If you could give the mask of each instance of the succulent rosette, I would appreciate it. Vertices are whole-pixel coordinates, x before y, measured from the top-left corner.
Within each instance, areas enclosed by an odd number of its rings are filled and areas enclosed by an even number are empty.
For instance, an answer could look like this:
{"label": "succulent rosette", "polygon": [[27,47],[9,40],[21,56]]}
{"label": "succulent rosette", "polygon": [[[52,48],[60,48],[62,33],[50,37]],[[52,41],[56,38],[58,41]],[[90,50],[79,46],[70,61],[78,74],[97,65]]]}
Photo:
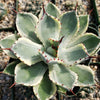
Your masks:
{"label": "succulent rosette", "polygon": [[[18,32],[18,34],[14,34],[7,37],[1,40],[0,43],[1,48],[7,53],[10,57],[15,59],[15,61],[8,64],[6,68],[4,69],[4,73],[14,76],[16,84],[22,84],[26,86],[32,86],[34,92],[38,99],[45,100],[46,100],[50,98],[55,94],[57,90],[56,86],[59,86],[64,88],[68,90],[73,89],[74,86],[88,86],[93,85],[95,84],[94,79],[94,74],[90,67],[85,65],[80,65],[79,63],[86,58],[90,56],[94,55],[99,46],[100,40],[97,36],[92,33],[86,33],[89,23],[89,15],[77,15],[76,11],[65,12],[64,14],[61,14],[60,10],[53,4],[52,3],[48,3],[41,11],[38,19],[35,15],[25,12],[18,12],[17,15],[16,21],[16,25]],[[10,49],[5,49],[5,48],[9,48]]]}

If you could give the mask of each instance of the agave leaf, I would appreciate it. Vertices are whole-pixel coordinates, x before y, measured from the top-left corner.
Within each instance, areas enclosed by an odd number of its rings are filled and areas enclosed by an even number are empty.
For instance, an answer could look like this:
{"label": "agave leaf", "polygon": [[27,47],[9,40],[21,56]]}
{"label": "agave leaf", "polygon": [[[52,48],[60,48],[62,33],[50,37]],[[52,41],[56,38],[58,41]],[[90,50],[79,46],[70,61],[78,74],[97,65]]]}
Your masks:
{"label": "agave leaf", "polygon": [[61,86],[67,89],[72,89],[74,85],[77,80],[77,75],[68,68],[63,65],[59,64],[53,64],[49,66],[49,74],[50,80],[51,80],[56,84]]}
{"label": "agave leaf", "polygon": [[60,23],[58,22],[59,21],[50,16],[46,14],[45,14],[43,18],[40,22],[37,28],[37,31],[39,39],[40,39],[45,47],[48,47],[50,44],[48,40],[50,39],[48,38],[58,39],[60,30]]}
{"label": "agave leaf", "polygon": [[91,70],[88,66],[82,65],[74,65],[69,68],[78,75],[78,80],[77,85],[80,86],[94,85],[95,84],[94,81],[94,74],[92,70],[92,68]]}
{"label": "agave leaf", "polygon": [[85,58],[86,56],[87,58],[87,51],[86,53],[85,48],[83,44],[79,44],[72,47],[64,49],[66,48],[63,48],[59,47],[58,50],[58,57],[63,60],[66,65],[70,65],[76,63],[77,61],[77,64],[80,60],[81,59]]}
{"label": "agave leaf", "polygon": [[35,94],[39,100],[49,100],[56,92],[56,85],[53,83],[52,82],[49,78],[47,73],[46,73],[43,78],[41,82],[41,83],[36,86],[33,87],[33,90]]}
{"label": "agave leaf", "polygon": [[59,45],[60,41],[58,39],[58,41],[55,39],[56,40],[49,38],[49,43],[50,41],[51,46],[53,46],[57,49]]}
{"label": "agave leaf", "polygon": [[37,43],[40,43],[39,39],[37,37],[35,32],[36,30],[36,28],[35,28],[37,24],[38,20],[38,18],[34,15],[33,14],[24,12],[25,13],[19,13],[17,14],[16,23],[17,29],[20,35],[24,37],[26,37]]}
{"label": "agave leaf", "polygon": [[4,52],[3,51],[0,46],[0,53]]}
{"label": "agave leaf", "polygon": [[94,34],[98,36],[100,36],[98,31],[97,28],[90,26],[88,26],[88,32],[92,32]]}
{"label": "agave leaf", "polygon": [[23,37],[24,38],[19,38],[17,42],[16,40],[16,43],[12,46],[12,50],[20,60],[24,62],[25,64],[30,65],[34,64],[40,61],[41,61],[41,59],[39,55],[38,50],[42,48],[42,46],[41,45],[31,41],[31,40],[28,39]]}
{"label": "agave leaf", "polygon": [[[48,14],[57,18],[59,17],[61,12],[60,11],[57,7],[58,6],[56,6],[52,3],[50,1],[50,4],[49,2],[45,8],[46,13],[48,13]],[[40,13],[39,18],[40,20],[43,16],[43,8]]]}
{"label": "agave leaf", "polygon": [[43,61],[48,64],[54,64],[60,62],[58,63],[62,63],[62,61],[60,59],[53,56],[42,50],[40,50],[39,53]]}
{"label": "agave leaf", "polygon": [[67,89],[64,88],[60,86],[57,86],[58,93],[59,92],[65,94],[66,94]]}
{"label": "agave leaf", "polygon": [[61,21],[61,23],[62,27],[61,25],[62,29],[61,27],[60,37],[64,36],[64,37],[68,39],[71,38],[73,37],[71,36],[74,36],[78,30],[79,28],[79,23],[78,19],[76,15],[76,12],[74,11],[70,11],[72,12],[68,12],[62,15],[60,19]]}
{"label": "agave leaf", "polygon": [[28,86],[34,86],[40,83],[43,77],[43,76],[47,69],[47,65],[45,63],[41,62],[37,63],[31,66],[28,66],[23,63],[20,63],[16,66],[15,71],[16,76],[15,77],[15,82],[18,84],[22,84]]}
{"label": "agave leaf", "polygon": [[15,61],[11,63],[8,64],[4,70],[3,73],[14,76],[15,73],[14,72],[16,65],[21,61],[18,60],[16,61]]}
{"label": "agave leaf", "polygon": [[100,38],[95,35],[91,33],[87,33],[84,35],[82,35],[77,38],[73,40],[74,41],[67,46],[70,47],[68,46],[74,47],[72,46],[76,45],[80,43],[83,43],[85,46],[87,50],[87,52],[91,54],[95,52],[96,48],[98,48],[98,47],[100,43]]}
{"label": "agave leaf", "polygon": [[82,15],[78,17],[80,18],[79,19],[80,25],[79,30],[77,34],[77,36],[80,35],[84,34],[86,31],[88,27],[89,23],[89,16],[87,15]]}
{"label": "agave leaf", "polygon": [[42,50],[40,50],[39,53],[43,61],[48,64],[50,60],[53,60],[55,58],[53,56]]}
{"label": "agave leaf", "polygon": [[[13,34],[11,35],[10,35],[7,37],[1,40],[0,43],[1,48],[11,48],[12,46],[18,38],[18,36],[14,34]],[[9,56],[13,58],[16,58],[15,54],[11,51],[9,50],[4,50],[5,53]]]}
{"label": "agave leaf", "polygon": [[47,53],[48,53],[53,56],[56,57],[56,50],[51,47],[48,47],[47,49]]}

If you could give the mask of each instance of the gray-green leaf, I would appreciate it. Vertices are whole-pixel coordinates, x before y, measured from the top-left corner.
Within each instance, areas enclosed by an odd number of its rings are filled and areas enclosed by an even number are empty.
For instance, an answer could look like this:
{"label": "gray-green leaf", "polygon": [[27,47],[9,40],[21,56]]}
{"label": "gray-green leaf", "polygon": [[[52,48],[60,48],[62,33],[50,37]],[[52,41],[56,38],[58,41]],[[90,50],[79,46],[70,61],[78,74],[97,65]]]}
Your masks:
{"label": "gray-green leaf", "polygon": [[40,22],[38,26],[37,27],[37,31],[39,39],[41,40],[45,47],[48,47],[50,44],[48,40],[49,40],[49,38],[57,39],[58,41],[60,29],[60,24],[57,20],[50,16],[46,14],[45,14],[43,18]]}
{"label": "gray-green leaf", "polygon": [[33,87],[33,90],[38,99],[43,100],[47,100],[51,98],[56,92],[56,86],[53,82],[52,84],[52,81],[49,79],[48,74],[45,74],[40,84],[38,84],[38,85]]}
{"label": "gray-green leaf", "polygon": [[28,86],[34,86],[40,83],[43,77],[43,76],[47,69],[47,65],[45,63],[41,62],[38,63],[31,66],[28,66],[23,63],[20,63],[16,66],[15,71],[15,75],[16,73],[15,78],[15,82],[18,84],[22,84]]}
{"label": "gray-green leaf", "polygon": [[11,63],[8,64],[4,70],[3,73],[10,75],[13,75],[13,77],[15,73],[14,73],[16,65],[21,61],[16,60],[18,61],[15,61]]}
{"label": "gray-green leaf", "polygon": [[78,75],[78,81],[76,85],[81,86],[94,85],[95,84],[94,79],[94,74],[91,68],[87,66],[83,65],[74,65],[69,68]]}
{"label": "gray-green leaf", "polygon": [[[56,6],[52,3],[50,1],[50,4],[49,2],[45,8],[46,13],[48,13],[48,14],[57,18],[59,17],[61,12],[60,11],[57,7],[58,6]],[[43,16],[43,9],[42,9],[40,14],[39,16],[40,20]]]}
{"label": "gray-green leaf", "polygon": [[69,47],[71,46],[72,47],[75,45],[82,43],[84,44],[87,50],[87,52],[91,54],[95,52],[98,47],[99,49],[100,39],[100,38],[95,35],[92,33],[87,33],[84,35],[82,35],[75,39],[68,45],[66,46]]}
{"label": "gray-green leaf", "polygon": [[83,44],[79,44],[72,47],[68,48],[65,48],[67,49],[60,47],[58,49],[58,56],[61,60],[65,61],[64,62],[67,66],[70,65],[71,65],[77,62],[77,64],[80,60],[81,59],[82,59],[88,56],[85,50],[85,48]]}
{"label": "gray-green leaf", "polygon": [[77,34],[77,36],[80,35],[84,34],[86,31],[88,27],[89,23],[89,16],[87,15],[83,15],[79,16],[79,20],[80,24],[79,27],[80,25],[79,30]]}
{"label": "gray-green leaf", "polygon": [[35,30],[36,32],[36,27],[38,20],[38,18],[34,15],[30,13],[24,13],[26,12],[22,13],[18,13],[17,16],[16,23],[17,29],[20,35],[24,37],[26,37],[37,43],[41,43],[40,42],[36,35]]}
{"label": "gray-green leaf", "polygon": [[[12,46],[18,38],[18,36],[14,34],[13,34],[11,35],[10,35],[7,37],[1,40],[0,43],[1,48],[11,48]],[[5,53],[7,53],[7,55],[13,58],[16,58],[15,54],[11,51],[9,50],[4,50]]]}
{"label": "gray-green leaf", "polygon": [[60,19],[61,21],[61,25],[62,29],[61,27],[60,37],[64,36],[66,39],[70,39],[71,38],[75,35],[79,28],[79,23],[78,19],[76,15],[76,12],[74,11],[70,11],[72,12],[68,12],[62,15]]}
{"label": "gray-green leaf", "polygon": [[17,42],[16,40],[16,44],[13,45],[12,49],[13,51],[19,59],[25,63],[25,64],[30,65],[34,64],[40,61],[41,61],[41,59],[39,55],[38,50],[42,48],[42,46],[41,45],[31,41],[31,40],[28,39],[23,37],[24,38],[19,38]]}
{"label": "gray-green leaf", "polygon": [[72,89],[74,85],[77,80],[77,75],[68,68],[63,65],[59,64],[52,64],[54,65],[50,65],[49,68],[49,76],[52,81],[56,84],[61,86],[67,89]]}

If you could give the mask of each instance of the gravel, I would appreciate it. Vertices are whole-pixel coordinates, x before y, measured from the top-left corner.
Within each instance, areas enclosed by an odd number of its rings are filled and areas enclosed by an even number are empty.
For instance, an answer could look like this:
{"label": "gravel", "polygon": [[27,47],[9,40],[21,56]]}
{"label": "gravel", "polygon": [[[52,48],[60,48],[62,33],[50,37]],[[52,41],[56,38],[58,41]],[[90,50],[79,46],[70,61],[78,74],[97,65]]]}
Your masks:
{"label": "gravel", "polygon": [[[10,89],[9,87],[14,83],[13,78],[13,77],[3,74],[0,74],[0,100],[15,100],[13,99],[18,100],[36,100],[36,98],[33,93],[32,91],[32,87],[27,87],[20,85],[16,85],[12,88]],[[16,13],[11,10],[14,9],[15,9],[15,4],[14,0],[0,0],[0,5],[2,2],[3,6],[3,9],[4,7],[7,11],[7,14],[3,15],[2,20],[0,22],[0,29],[2,28],[6,28],[13,27],[15,23],[15,17]],[[38,15],[40,11],[40,10],[42,7],[42,3],[41,1],[43,0],[19,0],[18,5],[18,9],[16,9],[20,12],[24,12],[25,11],[30,12],[36,15]],[[69,11],[75,9],[76,4],[75,0],[56,0],[56,5],[60,8],[62,12]],[[90,6],[89,4],[90,0],[78,0],[78,14],[88,14],[90,10]],[[1,71],[5,68],[9,61],[9,57],[3,52],[4,53],[0,53],[0,71]],[[100,91],[97,87],[94,92],[95,93],[90,94],[89,99],[79,99],[82,100],[99,100],[100,98]],[[9,32],[5,32],[4,31],[0,32],[0,40],[5,37],[11,34],[13,34],[14,33],[7,31]],[[100,9],[100,0],[96,0],[98,8],[98,12]],[[71,98],[63,98],[63,100],[72,100]],[[75,99],[75,97],[73,100],[77,100],[80,98]],[[46,4],[48,0],[47,1],[45,0],[45,4]],[[56,100],[55,96],[53,100]],[[0,12],[1,14],[1,10]]]}

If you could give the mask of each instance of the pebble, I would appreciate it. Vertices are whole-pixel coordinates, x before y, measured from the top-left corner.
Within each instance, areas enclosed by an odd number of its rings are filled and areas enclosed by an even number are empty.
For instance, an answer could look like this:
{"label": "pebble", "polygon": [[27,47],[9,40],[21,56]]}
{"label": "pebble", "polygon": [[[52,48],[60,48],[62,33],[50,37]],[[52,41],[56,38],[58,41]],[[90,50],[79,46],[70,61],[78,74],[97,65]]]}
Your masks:
{"label": "pebble", "polygon": [[[5,9],[7,9],[7,15],[5,15],[3,16],[3,20],[0,21],[0,28],[5,28],[12,27],[15,22],[14,23],[15,19],[15,14],[12,10],[13,7],[13,9],[15,8],[14,5],[14,0],[0,0],[0,3],[3,3]],[[12,77],[9,76],[4,74],[0,74],[0,100],[12,100],[12,91],[13,90],[8,88],[12,85]],[[38,15],[38,14],[42,8],[42,3],[44,3],[39,1],[41,0],[19,0],[18,10],[21,12],[28,11],[26,12],[30,12],[34,14]],[[16,84],[14,93],[15,95],[15,100],[31,100],[31,97],[33,100],[34,96],[32,91],[32,87],[30,88],[31,87],[26,87],[21,85],[17,85]],[[76,0],[56,0],[56,5],[60,8],[62,12],[67,11],[69,11],[75,9],[76,4]],[[89,5],[87,1],[88,0],[78,0],[78,8],[79,12],[77,13],[82,14],[88,14],[87,9],[89,9]],[[9,61],[9,57],[3,52],[4,53],[0,53],[0,69],[4,69],[5,63]],[[10,32],[0,32],[0,40],[8,35],[13,34]],[[54,96],[52,100],[56,100],[56,99]],[[46,5],[48,0],[44,0],[46,1],[45,3]],[[95,99],[96,95],[94,92],[94,97]],[[99,2],[100,2],[100,0],[95,0]],[[100,10],[100,7],[98,7],[99,9],[97,10]],[[100,92],[98,92],[99,94],[100,97]],[[67,5],[71,4],[70,5],[70,6]],[[31,11],[29,10],[32,9]],[[69,1],[69,3],[67,2]],[[98,6],[100,6],[99,4]],[[65,98],[64,100],[66,100]]]}

